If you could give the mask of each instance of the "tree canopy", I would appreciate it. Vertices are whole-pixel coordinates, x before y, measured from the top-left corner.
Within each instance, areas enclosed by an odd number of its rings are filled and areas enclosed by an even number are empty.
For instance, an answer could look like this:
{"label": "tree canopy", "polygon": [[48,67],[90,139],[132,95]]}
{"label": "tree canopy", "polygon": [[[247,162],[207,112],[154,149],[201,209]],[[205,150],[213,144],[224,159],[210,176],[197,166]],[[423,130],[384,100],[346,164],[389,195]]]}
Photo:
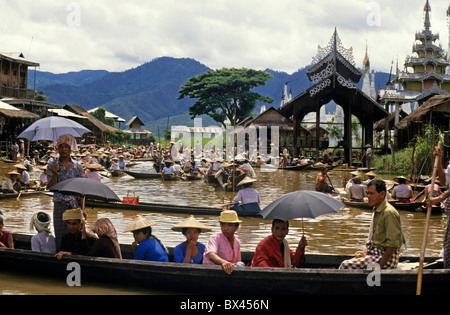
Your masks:
{"label": "tree canopy", "polygon": [[236,110],[236,123],[238,123],[250,115],[259,101],[272,103],[273,99],[251,91],[251,89],[265,84],[273,76],[266,72],[243,68],[239,69],[231,68],[222,68],[224,69],[206,72],[191,78],[180,88],[178,100],[186,96],[198,100],[195,104],[189,108],[189,113],[192,118],[205,114],[209,116],[226,127],[225,122],[228,119],[232,124],[234,121],[235,108]]}

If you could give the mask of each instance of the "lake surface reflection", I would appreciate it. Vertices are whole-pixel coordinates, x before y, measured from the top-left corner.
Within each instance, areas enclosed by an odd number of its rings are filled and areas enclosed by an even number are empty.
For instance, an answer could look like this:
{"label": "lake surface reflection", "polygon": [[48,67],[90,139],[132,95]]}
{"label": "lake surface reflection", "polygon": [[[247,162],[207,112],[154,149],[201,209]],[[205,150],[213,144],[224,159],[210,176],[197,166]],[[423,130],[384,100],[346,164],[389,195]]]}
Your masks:
{"label": "lake surface reflection", "polygon": [[[296,245],[304,230],[309,242],[308,253],[352,254],[365,244],[372,213],[372,211],[349,208],[342,208],[339,213],[322,216],[316,219],[294,220],[290,221],[290,232],[287,238],[291,244]],[[120,197],[126,196],[129,191],[133,191],[144,202],[152,202],[185,205],[211,206],[233,198],[236,193],[223,191],[220,187],[201,181],[163,181],[158,179],[146,180],[139,180],[127,175],[122,177],[103,177],[102,182],[107,185]],[[315,178],[319,171],[305,171],[301,172],[281,170],[274,172],[266,172],[256,169],[258,180],[253,186],[260,192],[262,208],[284,194],[300,189],[305,190],[313,190]],[[53,208],[52,198],[48,196],[23,197],[18,200],[0,200],[0,205],[5,217],[6,228],[16,233],[34,234],[28,230],[29,220],[36,210],[42,210],[51,213]],[[400,211],[407,247],[405,254],[418,255],[420,251],[426,214]],[[181,233],[171,231],[172,226],[185,219],[188,215],[179,215],[159,213],[142,213],[145,217],[158,221],[153,231],[166,245],[172,247],[185,239]],[[116,227],[121,244],[133,242],[132,234],[122,232],[133,219],[135,212],[109,209],[87,209],[88,224],[92,224],[99,218],[108,217]],[[241,218],[243,222],[237,234],[241,241],[243,250],[252,251],[260,240],[270,233],[271,221],[253,218]],[[443,215],[433,215],[431,220],[428,253],[437,253],[441,250],[444,233]],[[332,171],[329,173],[333,186],[342,187],[350,177],[349,172]],[[216,216],[195,216],[201,221],[212,228],[214,232],[220,230]],[[152,171],[151,162],[142,162],[132,168],[138,171]],[[40,171],[30,172],[31,178],[39,178]],[[200,240],[206,242],[210,234],[202,234]],[[390,179],[386,175],[379,178]]]}
{"label": "lake surface reflection", "polygon": [[[363,248],[368,234],[372,211],[344,207],[339,213],[322,216],[316,219],[294,220],[290,221],[290,231],[287,238],[291,246],[295,248],[303,232],[308,240],[307,253],[335,254],[352,255],[355,251]],[[231,192],[224,192],[221,188],[202,181],[181,181],[164,182],[158,179],[146,180],[138,180],[128,175],[117,178],[104,176],[102,182],[107,185],[121,198],[127,195],[128,191],[134,191],[142,202],[152,202],[185,205],[211,206],[231,199],[236,195]],[[263,172],[259,169],[255,169],[259,181],[253,185],[260,192],[262,208],[284,194],[297,190],[313,190],[315,178],[319,171],[294,171],[278,170],[274,172]],[[53,205],[51,197],[43,195],[38,197],[25,197],[18,200],[0,200],[0,206],[5,218],[5,228],[15,233],[34,234],[35,232],[29,230],[29,222],[32,215],[37,211],[52,213]],[[404,255],[420,255],[426,217],[426,213],[400,211],[401,221],[406,240]],[[187,215],[178,215],[159,213],[140,213],[145,217],[159,222],[153,229],[154,233],[167,247],[173,247],[185,240],[181,233],[172,231],[171,227],[187,218]],[[260,240],[271,233],[271,221],[253,218],[241,218],[243,221],[236,235],[241,241],[241,248],[245,251],[253,251]],[[130,211],[107,209],[87,209],[88,224],[92,225],[98,218],[108,217],[115,226],[118,233],[119,242],[131,244],[133,240],[132,234],[122,232],[137,213]],[[430,225],[427,249],[427,255],[439,254],[443,244],[446,215],[432,215]],[[329,175],[335,188],[343,187],[350,177],[349,172],[330,171]],[[212,228],[213,233],[220,230],[216,216],[195,216],[198,220]],[[142,162],[131,169],[138,171],[153,171],[151,162]],[[3,174],[13,166],[2,162],[0,172]],[[206,243],[211,233],[205,233],[200,235],[200,241]],[[38,179],[40,174],[39,169],[29,173],[32,178]],[[382,179],[392,179],[388,176],[378,176]]]}

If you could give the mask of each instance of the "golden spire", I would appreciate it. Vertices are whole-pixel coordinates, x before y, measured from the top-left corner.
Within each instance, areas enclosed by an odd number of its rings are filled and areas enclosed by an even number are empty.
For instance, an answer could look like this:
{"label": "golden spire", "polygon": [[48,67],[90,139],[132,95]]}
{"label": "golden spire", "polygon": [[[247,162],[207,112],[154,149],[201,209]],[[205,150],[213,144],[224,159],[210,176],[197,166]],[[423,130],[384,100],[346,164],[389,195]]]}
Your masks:
{"label": "golden spire", "polygon": [[365,56],[363,61],[363,65],[366,67],[369,67],[370,65],[370,63],[368,53],[368,46],[366,42],[366,51]]}
{"label": "golden spire", "polygon": [[424,22],[425,30],[430,30],[431,26],[430,18],[431,8],[430,3],[429,5],[429,0],[427,0],[424,9],[424,16],[425,14]]}

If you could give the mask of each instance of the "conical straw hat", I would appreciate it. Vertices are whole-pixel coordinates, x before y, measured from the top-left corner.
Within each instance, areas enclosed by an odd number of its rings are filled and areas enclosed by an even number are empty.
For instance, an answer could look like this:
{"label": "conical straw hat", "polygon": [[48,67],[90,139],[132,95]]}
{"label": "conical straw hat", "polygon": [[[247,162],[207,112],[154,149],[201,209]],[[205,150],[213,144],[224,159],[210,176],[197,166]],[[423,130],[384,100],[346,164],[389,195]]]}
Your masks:
{"label": "conical straw hat", "polygon": [[372,176],[376,177],[378,175],[372,171],[369,172],[364,175],[368,176]]}
{"label": "conical straw hat", "polygon": [[211,229],[205,225],[201,223],[194,218],[194,216],[190,216],[188,219],[178,224],[171,228],[173,231],[182,232],[183,229],[186,228],[194,228],[199,229],[201,233],[207,232],[211,231]]}
{"label": "conical straw hat", "polygon": [[98,163],[94,162],[88,162],[83,165],[84,168],[91,169],[98,169],[102,168],[102,165]]}
{"label": "conical straw hat", "polygon": [[158,224],[157,223],[157,222],[152,220],[148,220],[139,215],[136,215],[136,217],[127,227],[124,231],[125,232],[130,232],[138,230]]}
{"label": "conical straw hat", "polygon": [[352,171],[354,172],[350,172],[350,174],[357,176],[362,177],[362,174],[358,171]]}
{"label": "conical straw hat", "polygon": [[409,183],[409,179],[405,178],[407,177],[402,176],[398,176],[393,179],[393,180],[398,183],[399,178],[400,179],[402,179],[406,180],[406,183]]}
{"label": "conical straw hat", "polygon": [[238,183],[238,186],[245,184],[256,182],[257,180],[256,178],[252,178],[247,176],[248,177],[246,177]]}

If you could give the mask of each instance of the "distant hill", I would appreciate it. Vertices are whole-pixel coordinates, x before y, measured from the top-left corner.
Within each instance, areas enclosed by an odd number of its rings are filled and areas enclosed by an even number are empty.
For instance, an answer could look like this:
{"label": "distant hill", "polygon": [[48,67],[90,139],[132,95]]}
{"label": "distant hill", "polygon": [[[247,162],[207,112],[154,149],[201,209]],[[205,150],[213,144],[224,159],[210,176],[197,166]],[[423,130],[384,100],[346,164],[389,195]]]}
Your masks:
{"label": "distant hill", "polygon": [[[61,105],[70,104],[77,104],[88,110],[100,106],[128,121],[133,115],[137,115],[145,124],[145,128],[156,134],[158,126],[160,126],[160,132],[166,128],[167,116],[174,118],[169,120],[170,125],[194,125],[187,113],[188,108],[194,104],[195,100],[185,98],[181,100],[177,100],[179,88],[191,77],[213,70],[193,59],[183,58],[160,57],[135,68],[122,72],[110,72],[103,70],[86,70],[61,74],[37,71],[36,76],[36,90],[43,90],[50,103]],[[279,108],[285,82],[289,82],[288,87],[292,92],[294,97],[312,85],[306,74],[306,68],[303,68],[292,74],[266,69],[274,78],[268,81],[266,85],[256,88],[256,92],[274,98],[274,103],[265,105]],[[384,73],[376,73],[376,87],[384,86],[390,74]],[[210,119],[205,117],[205,122],[208,126],[212,124],[219,125]],[[330,103],[327,107],[327,111],[334,111],[335,105]],[[30,78],[34,78],[34,71],[30,70]],[[356,85],[361,89],[362,80]],[[259,113],[260,105],[254,110]],[[29,80],[32,85],[33,80]]]}

